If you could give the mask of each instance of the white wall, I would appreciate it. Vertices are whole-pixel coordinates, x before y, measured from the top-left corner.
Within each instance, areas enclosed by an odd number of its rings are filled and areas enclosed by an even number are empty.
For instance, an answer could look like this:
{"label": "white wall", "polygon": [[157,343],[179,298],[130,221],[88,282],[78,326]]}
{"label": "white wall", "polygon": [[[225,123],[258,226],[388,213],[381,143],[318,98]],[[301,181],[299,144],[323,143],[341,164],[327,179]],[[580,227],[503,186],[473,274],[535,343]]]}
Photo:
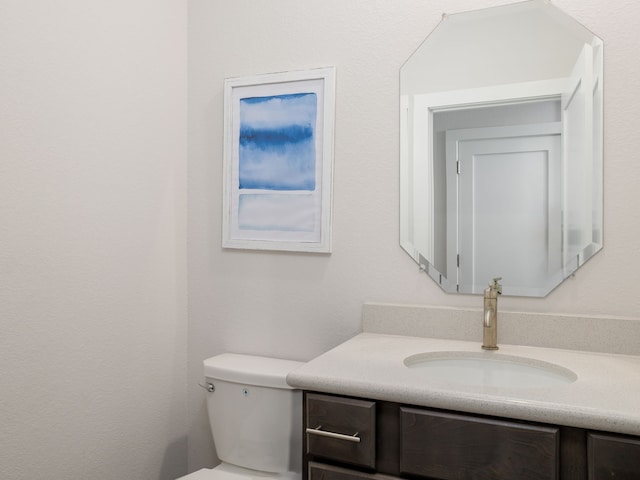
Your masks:
{"label": "white wall", "polygon": [[63,479],[172,479],[186,471],[186,132],[187,6],[183,1],[122,0],[95,2],[80,0],[3,0],[0,4],[0,478],[10,480]]}
{"label": "white wall", "polygon": [[[496,0],[315,0],[303,2],[289,0],[216,2],[191,0],[189,16],[189,133],[189,389],[190,421],[189,465],[191,470],[216,462],[208,429],[203,392],[197,387],[203,359],[226,350],[308,360],[359,331],[361,306],[364,301],[471,307],[481,307],[479,297],[447,295],[422,273],[398,245],[398,151],[398,69],[446,12],[457,12],[504,3]],[[337,100],[335,145],[334,252],[330,256],[221,250],[223,79],[227,77],[327,66],[337,66]],[[640,224],[639,194],[640,162],[636,161],[640,147],[639,124],[640,93],[635,84],[640,73],[638,24],[640,7],[630,0],[608,3],[601,0],[557,0],[553,3],[597,33],[605,42],[605,249],[545,299],[501,298],[501,309],[521,311],[639,316]]]}

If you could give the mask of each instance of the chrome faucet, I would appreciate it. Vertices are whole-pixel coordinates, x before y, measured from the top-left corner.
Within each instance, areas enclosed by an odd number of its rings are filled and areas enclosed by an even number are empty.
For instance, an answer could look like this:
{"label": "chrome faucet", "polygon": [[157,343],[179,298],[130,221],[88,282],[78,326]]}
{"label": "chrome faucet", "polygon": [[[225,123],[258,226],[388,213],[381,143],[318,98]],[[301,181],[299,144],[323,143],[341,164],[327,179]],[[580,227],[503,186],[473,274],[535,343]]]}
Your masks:
{"label": "chrome faucet", "polygon": [[484,292],[484,311],[483,334],[483,342],[482,349],[489,350],[496,350],[500,347],[497,346],[497,331],[498,295],[502,293],[502,285],[498,283],[501,277],[497,277],[490,283],[488,288]]}

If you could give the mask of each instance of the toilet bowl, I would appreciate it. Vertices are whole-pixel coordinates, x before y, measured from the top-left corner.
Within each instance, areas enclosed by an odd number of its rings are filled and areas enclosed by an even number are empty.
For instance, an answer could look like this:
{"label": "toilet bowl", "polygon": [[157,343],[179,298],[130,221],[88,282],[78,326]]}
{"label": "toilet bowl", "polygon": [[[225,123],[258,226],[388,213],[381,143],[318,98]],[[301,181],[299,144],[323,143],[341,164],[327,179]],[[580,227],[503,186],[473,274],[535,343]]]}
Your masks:
{"label": "toilet bowl", "polygon": [[202,469],[180,478],[180,480],[301,480],[302,434],[302,392],[292,388],[285,382],[287,374],[303,364],[295,361],[230,353],[226,353],[204,360],[204,372],[209,389],[206,400],[209,419],[217,455],[222,463],[213,469]]}

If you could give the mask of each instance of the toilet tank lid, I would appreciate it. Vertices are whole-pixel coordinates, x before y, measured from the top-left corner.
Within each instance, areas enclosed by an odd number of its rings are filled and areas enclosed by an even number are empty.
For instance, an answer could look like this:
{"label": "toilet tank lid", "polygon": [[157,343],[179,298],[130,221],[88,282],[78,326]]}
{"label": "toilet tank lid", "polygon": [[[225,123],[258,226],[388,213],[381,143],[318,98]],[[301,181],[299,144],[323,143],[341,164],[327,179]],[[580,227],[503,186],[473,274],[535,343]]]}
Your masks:
{"label": "toilet tank lid", "polygon": [[286,377],[288,373],[303,365],[303,362],[265,357],[229,353],[225,353],[204,360],[204,373],[206,378],[214,379],[249,385],[277,388],[292,389],[286,382]]}

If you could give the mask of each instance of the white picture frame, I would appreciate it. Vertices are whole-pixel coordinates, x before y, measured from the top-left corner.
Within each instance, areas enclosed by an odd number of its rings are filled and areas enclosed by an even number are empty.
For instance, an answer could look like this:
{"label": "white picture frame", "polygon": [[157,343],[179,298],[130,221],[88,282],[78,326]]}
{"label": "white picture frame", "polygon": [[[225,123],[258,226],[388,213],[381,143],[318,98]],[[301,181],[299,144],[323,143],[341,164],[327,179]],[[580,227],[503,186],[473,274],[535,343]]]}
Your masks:
{"label": "white picture frame", "polygon": [[332,188],[335,99],[335,66],[309,70],[278,73],[224,79],[223,215],[223,248],[326,253],[331,251]]}

